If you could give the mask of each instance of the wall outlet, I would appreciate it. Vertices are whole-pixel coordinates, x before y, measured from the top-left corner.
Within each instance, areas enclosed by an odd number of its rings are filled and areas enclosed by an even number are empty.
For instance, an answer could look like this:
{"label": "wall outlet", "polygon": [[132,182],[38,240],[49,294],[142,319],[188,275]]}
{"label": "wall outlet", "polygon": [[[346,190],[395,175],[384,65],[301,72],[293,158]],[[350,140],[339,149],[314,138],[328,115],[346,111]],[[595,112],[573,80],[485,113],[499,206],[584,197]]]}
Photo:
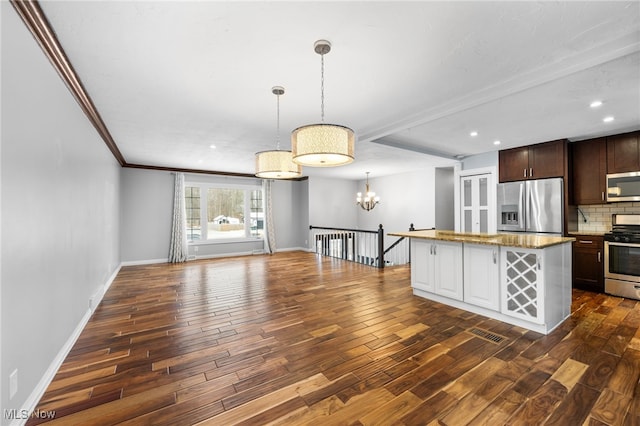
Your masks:
{"label": "wall outlet", "polygon": [[18,370],[16,369],[10,374],[9,379],[9,399],[11,399],[14,397],[18,390]]}

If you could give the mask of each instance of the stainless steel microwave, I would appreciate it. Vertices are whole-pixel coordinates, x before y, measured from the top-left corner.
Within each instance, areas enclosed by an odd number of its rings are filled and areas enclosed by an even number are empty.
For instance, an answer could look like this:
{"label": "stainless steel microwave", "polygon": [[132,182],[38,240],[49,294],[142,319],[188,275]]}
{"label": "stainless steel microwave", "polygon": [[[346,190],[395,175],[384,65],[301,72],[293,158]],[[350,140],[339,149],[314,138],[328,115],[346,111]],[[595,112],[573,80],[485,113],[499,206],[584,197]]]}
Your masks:
{"label": "stainless steel microwave", "polygon": [[612,174],[607,174],[606,178],[607,186],[607,194],[606,201],[609,202],[636,201],[640,201],[640,171],[638,172],[631,172]]}

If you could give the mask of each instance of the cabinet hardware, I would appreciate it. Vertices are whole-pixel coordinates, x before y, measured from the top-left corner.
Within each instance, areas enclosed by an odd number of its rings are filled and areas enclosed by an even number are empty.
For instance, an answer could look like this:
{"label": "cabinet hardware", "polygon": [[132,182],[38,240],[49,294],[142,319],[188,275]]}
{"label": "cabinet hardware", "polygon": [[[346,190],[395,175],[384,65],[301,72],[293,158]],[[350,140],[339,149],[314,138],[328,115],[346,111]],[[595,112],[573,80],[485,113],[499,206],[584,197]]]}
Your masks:
{"label": "cabinet hardware", "polygon": [[527,178],[525,177],[527,177],[527,172],[526,168],[524,169],[523,170],[523,177]]}
{"label": "cabinet hardware", "polygon": [[601,192],[602,201],[605,201],[605,193],[603,192]]}
{"label": "cabinet hardware", "polygon": [[434,245],[433,248],[433,254],[436,255],[437,255],[437,245]]}
{"label": "cabinet hardware", "polygon": [[542,269],[541,262],[542,264],[542,260],[541,256],[537,256],[537,269],[540,270]]}
{"label": "cabinet hardware", "polygon": [[533,173],[532,168],[528,169],[530,170],[529,175],[529,177],[533,177]]}
{"label": "cabinet hardware", "polygon": [[591,244],[594,242],[590,240],[579,240],[579,243],[584,244]]}
{"label": "cabinet hardware", "polygon": [[598,262],[601,263],[601,253],[599,250],[597,254]]}
{"label": "cabinet hardware", "polygon": [[433,255],[433,245],[430,245],[430,255]]}
{"label": "cabinet hardware", "polygon": [[493,263],[496,264],[497,262],[497,256],[496,251],[493,251]]}

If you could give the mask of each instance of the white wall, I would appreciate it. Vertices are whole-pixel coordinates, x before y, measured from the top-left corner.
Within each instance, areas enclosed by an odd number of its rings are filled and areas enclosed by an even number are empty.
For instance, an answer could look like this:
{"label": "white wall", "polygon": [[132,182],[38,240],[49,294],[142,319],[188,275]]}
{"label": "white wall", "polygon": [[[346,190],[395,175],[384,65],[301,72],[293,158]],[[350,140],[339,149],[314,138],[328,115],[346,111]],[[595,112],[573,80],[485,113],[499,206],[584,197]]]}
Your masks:
{"label": "white wall", "polygon": [[498,168],[498,151],[493,151],[467,157],[462,160],[462,170],[475,169],[493,167]]}
{"label": "white wall", "polygon": [[274,214],[274,226],[276,238],[276,251],[307,248],[306,236],[308,233],[308,192],[304,189],[308,187],[308,181],[300,181],[274,180],[272,186],[272,202]]}
{"label": "white wall", "polygon": [[310,177],[308,181],[309,209],[309,225],[323,227],[330,227],[353,228],[359,227],[356,204],[356,194],[359,190],[356,182],[342,179],[336,179],[316,177]]}
{"label": "white wall", "polygon": [[[380,204],[368,212],[354,205],[353,208],[357,213],[358,220],[357,225],[360,229],[376,230],[381,223],[386,233],[408,231],[411,222],[416,229],[431,228],[435,226],[435,168],[429,167],[422,170],[369,179],[370,187],[381,199]],[[357,183],[357,191],[364,192],[366,179]],[[395,237],[385,237],[385,248],[389,245],[390,238],[395,241]]]}
{"label": "white wall", "polygon": [[168,257],[171,228],[174,185],[175,174],[165,171],[161,171],[127,168],[122,168],[121,173],[121,220],[120,249],[123,262],[152,261],[167,261]]}
{"label": "white wall", "polygon": [[454,170],[452,166],[447,168],[435,168],[435,183],[434,187],[435,197],[435,228],[443,230],[454,230],[455,225],[454,192]]}
{"label": "white wall", "polygon": [[[2,81],[1,186],[2,270],[0,386],[2,390],[0,410],[32,408],[53,370],[62,359],[77,328],[89,315],[89,298],[103,290],[119,267],[119,166],[9,3],[1,1]],[[18,392],[10,401],[8,392],[9,373],[18,369]]]}

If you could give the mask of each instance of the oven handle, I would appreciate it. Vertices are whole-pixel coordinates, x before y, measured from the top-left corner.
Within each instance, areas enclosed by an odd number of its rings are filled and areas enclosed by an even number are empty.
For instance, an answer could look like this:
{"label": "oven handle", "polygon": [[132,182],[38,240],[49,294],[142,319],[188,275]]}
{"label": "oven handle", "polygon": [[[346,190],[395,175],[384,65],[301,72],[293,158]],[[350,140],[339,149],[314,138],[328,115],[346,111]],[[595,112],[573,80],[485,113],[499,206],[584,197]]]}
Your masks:
{"label": "oven handle", "polygon": [[635,247],[640,248],[640,243],[625,243],[615,242],[605,241],[605,245],[608,246],[616,246],[631,247]]}

